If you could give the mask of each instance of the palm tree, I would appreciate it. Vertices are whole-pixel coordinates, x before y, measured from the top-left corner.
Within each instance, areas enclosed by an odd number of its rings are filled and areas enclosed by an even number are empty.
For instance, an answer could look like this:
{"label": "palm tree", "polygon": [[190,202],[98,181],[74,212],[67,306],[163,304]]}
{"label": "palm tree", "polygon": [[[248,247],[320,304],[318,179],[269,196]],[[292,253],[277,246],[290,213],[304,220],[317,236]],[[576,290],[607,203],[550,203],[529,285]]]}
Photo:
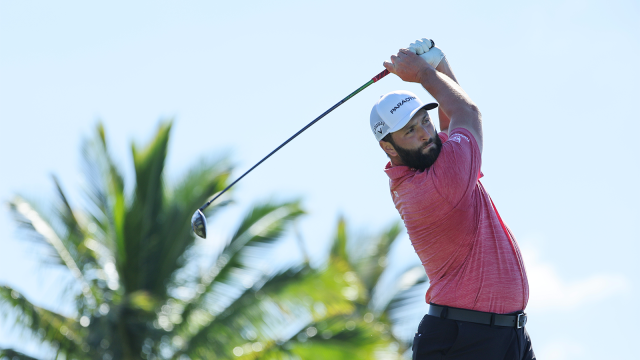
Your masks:
{"label": "palm tree", "polygon": [[[96,137],[84,144],[85,169],[87,176],[87,204],[81,211],[72,207],[58,180],[54,177],[59,203],[52,213],[40,210],[35,202],[18,197],[10,202],[11,209],[26,233],[50,250],[54,264],[67,270],[74,280],[67,290],[75,296],[75,315],[67,316],[36,306],[10,286],[0,286],[0,311],[13,316],[16,327],[25,329],[52,351],[56,358],[77,359],[363,359],[396,358],[408,348],[407,337],[401,331],[417,301],[422,302],[419,286],[426,281],[423,270],[416,272],[414,267],[401,268],[385,282],[383,274],[389,273],[385,259],[402,228],[396,223],[377,236],[369,236],[358,242],[348,240],[345,220],[339,220],[328,262],[319,269],[312,268],[307,261],[285,266],[278,264],[273,254],[281,249],[286,228],[303,213],[298,201],[257,203],[248,210],[231,236],[211,259],[201,256],[202,250],[189,229],[191,213],[211,195],[226,186],[231,168],[225,161],[203,161],[195,166],[174,185],[170,187],[163,174],[171,123],[161,125],[153,139],[144,148],[132,147],[136,182],[129,188],[125,187],[124,177],[109,154],[104,128],[99,124]],[[0,349],[0,358],[33,359],[15,349]],[[227,204],[228,199],[208,209],[206,216],[210,219]]]}
{"label": "palm tree", "polygon": [[[330,278],[330,270],[321,273],[304,266],[284,271],[270,261],[272,252],[282,241],[284,232],[291,222],[303,214],[298,201],[276,203],[266,202],[255,205],[249,210],[213,262],[204,267],[195,265],[200,251],[190,230],[190,214],[211,195],[226,187],[231,168],[225,161],[202,161],[171,187],[163,174],[171,125],[169,121],[160,126],[154,138],[145,147],[132,146],[136,182],[127,188],[123,176],[110,155],[103,126],[98,124],[96,137],[84,143],[84,156],[87,179],[87,205],[81,210],[72,206],[59,181],[54,177],[59,202],[53,212],[41,211],[35,202],[17,196],[9,204],[25,235],[38,241],[50,251],[54,265],[63,267],[74,278],[67,291],[73,292],[75,315],[67,316],[36,306],[16,290],[8,286],[0,286],[0,311],[15,319],[15,327],[27,330],[54,353],[56,358],[77,359],[134,359],[235,358],[234,349],[250,341],[250,347],[258,352],[276,341],[280,335],[267,327],[258,328],[253,324],[266,323],[273,325],[321,303],[327,316],[348,313],[352,308],[351,302],[338,294],[343,282]],[[0,349],[0,357],[23,359],[32,358],[14,349]],[[209,208],[206,215],[211,219],[228,201]]]}

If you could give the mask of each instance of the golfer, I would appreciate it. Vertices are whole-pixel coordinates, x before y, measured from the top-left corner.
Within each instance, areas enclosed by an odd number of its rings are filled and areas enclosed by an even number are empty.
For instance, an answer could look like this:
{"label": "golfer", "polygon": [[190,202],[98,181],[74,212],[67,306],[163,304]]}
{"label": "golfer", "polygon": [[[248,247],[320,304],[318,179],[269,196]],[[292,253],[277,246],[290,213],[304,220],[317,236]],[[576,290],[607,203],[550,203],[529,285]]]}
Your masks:
{"label": "golfer", "polygon": [[436,130],[427,110],[438,107],[436,103],[424,104],[410,91],[396,91],[382,96],[373,107],[370,118],[371,130],[390,161],[384,170],[390,179],[390,190],[393,202],[404,222],[411,242],[425,269],[431,284],[426,294],[429,310],[420,323],[413,344],[413,359],[535,359],[529,335],[524,327],[527,320],[524,310],[528,301],[529,291],[526,273],[520,250],[514,236],[501,218],[489,195],[480,181],[483,140],[482,124],[480,111],[458,84],[442,51],[433,45],[432,40],[424,39],[414,43],[407,49],[402,49],[383,65],[404,81],[420,84],[438,101],[440,133]]}

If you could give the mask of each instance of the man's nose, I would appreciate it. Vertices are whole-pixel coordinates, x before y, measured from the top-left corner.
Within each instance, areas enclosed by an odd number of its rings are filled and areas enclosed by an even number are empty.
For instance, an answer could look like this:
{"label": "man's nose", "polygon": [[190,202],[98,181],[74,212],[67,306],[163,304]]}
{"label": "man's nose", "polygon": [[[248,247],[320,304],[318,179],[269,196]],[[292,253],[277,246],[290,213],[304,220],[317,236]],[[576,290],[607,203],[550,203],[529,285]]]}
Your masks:
{"label": "man's nose", "polygon": [[421,140],[428,140],[431,138],[431,134],[428,128],[424,126],[421,126],[419,127],[421,132],[420,135]]}

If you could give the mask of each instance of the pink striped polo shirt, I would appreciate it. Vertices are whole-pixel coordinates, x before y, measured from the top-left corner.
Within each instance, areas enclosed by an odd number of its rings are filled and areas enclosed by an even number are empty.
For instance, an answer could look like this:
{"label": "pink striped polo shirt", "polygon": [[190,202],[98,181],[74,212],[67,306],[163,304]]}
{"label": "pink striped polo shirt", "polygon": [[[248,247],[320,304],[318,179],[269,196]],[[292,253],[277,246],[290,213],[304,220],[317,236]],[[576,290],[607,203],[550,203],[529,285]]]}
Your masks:
{"label": "pink striped polo shirt", "polygon": [[481,176],[481,155],[475,139],[465,128],[455,128],[449,137],[443,133],[439,134],[443,143],[442,149],[435,163],[428,169],[421,171],[404,166],[392,166],[389,162],[384,170],[390,178],[390,188],[393,201],[403,220],[413,247],[421,260],[430,281],[430,286],[426,294],[427,303],[498,313],[507,313],[524,310],[528,302],[529,290],[524,264],[518,245],[512,233],[503,223],[488,194],[479,180]]}

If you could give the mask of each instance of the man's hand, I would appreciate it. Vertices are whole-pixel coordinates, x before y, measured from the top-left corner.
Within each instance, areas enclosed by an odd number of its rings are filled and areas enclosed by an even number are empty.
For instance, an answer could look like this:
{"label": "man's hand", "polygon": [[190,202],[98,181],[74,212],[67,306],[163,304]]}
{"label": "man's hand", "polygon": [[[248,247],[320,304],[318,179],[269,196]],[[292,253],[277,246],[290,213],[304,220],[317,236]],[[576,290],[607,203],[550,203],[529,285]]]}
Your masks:
{"label": "man's hand", "polygon": [[421,83],[422,81],[422,77],[426,71],[433,70],[435,69],[430,65],[421,57],[408,49],[400,49],[397,55],[392,55],[390,59],[392,61],[385,61],[383,64],[388,71],[395,74],[400,77],[403,81]]}
{"label": "man's hand", "polygon": [[415,42],[410,44],[409,49],[427,61],[432,67],[437,68],[440,63],[445,57],[443,53],[435,44],[431,39],[424,38],[420,40],[416,40]]}

